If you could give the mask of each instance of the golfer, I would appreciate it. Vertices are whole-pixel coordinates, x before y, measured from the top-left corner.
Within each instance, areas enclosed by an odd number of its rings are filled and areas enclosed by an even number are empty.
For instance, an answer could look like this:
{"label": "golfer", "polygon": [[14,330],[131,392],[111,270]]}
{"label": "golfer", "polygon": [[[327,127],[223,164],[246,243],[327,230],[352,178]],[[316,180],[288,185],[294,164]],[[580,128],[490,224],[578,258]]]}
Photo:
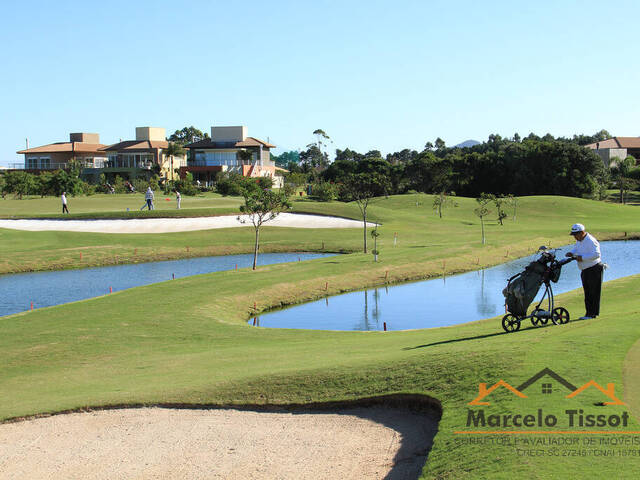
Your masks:
{"label": "golfer", "polygon": [[64,215],[65,211],[68,215],[69,213],[69,212],[67,204],[66,192],[62,192],[61,198],[62,206],[62,212]]}
{"label": "golfer", "polygon": [[154,198],[154,194],[150,186],[148,188],[145,194],[145,199],[146,203],[141,207],[141,210],[145,208],[145,206],[148,207],[148,210],[153,210],[154,208],[153,202]]}
{"label": "golfer", "polygon": [[572,225],[570,233],[576,241],[574,248],[565,255],[576,259],[578,266],[581,271],[581,278],[584,291],[586,314],[579,319],[584,320],[596,318],[599,314],[600,306],[601,290],[604,266],[601,262],[601,254],[599,242],[590,234],[586,232],[584,225],[578,223]]}

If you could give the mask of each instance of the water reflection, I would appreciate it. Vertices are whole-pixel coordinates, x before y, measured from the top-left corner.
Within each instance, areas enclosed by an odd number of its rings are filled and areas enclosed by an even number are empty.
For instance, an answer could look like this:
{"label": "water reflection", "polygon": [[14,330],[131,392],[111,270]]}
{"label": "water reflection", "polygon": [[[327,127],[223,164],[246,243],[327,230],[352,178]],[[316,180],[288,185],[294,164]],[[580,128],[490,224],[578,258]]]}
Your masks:
{"label": "water reflection", "polygon": [[[5,275],[0,276],[0,316],[20,312],[30,308],[30,301],[38,308],[90,298],[109,293],[110,288],[115,291],[191,275],[250,267],[253,260],[253,254],[194,258],[182,260],[144,263],[74,270]],[[333,256],[332,254],[284,253],[264,253],[259,256],[260,265],[264,265]]]}
{"label": "water reflection", "polygon": [[[536,256],[532,255],[495,267],[453,276],[444,276],[438,279],[393,286],[388,286],[335,296],[327,299],[300,305],[262,315],[260,325],[266,327],[340,330],[382,330],[385,322],[389,330],[397,330],[451,325],[500,315],[504,313],[504,299],[502,292],[509,277],[521,271]],[[611,267],[604,272],[605,281],[640,273],[640,241],[625,241],[621,242],[601,242],[603,260]],[[559,282],[552,286],[556,294],[582,287],[576,263],[572,262],[563,268]],[[562,258],[570,246],[558,250],[558,258]],[[583,315],[583,310],[570,312],[573,318]],[[606,311],[606,301],[603,306]]]}

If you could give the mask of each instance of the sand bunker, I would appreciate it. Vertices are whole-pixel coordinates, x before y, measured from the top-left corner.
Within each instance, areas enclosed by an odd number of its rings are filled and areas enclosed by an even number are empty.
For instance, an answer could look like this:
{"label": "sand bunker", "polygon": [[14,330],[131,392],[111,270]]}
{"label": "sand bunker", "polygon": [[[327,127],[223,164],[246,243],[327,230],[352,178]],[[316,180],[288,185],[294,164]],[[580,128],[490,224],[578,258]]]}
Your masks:
{"label": "sand bunker", "polygon": [[[234,216],[197,217],[185,218],[161,218],[114,220],[42,220],[36,219],[0,220],[0,228],[34,231],[66,231],[104,233],[164,233],[250,226],[250,221],[243,224]],[[350,219],[317,215],[282,213],[272,220],[264,224],[268,226],[306,228],[355,228],[362,227],[362,222]],[[367,224],[371,227],[376,225],[372,223]],[[240,217],[246,220],[246,216]]]}
{"label": "sand bunker", "polygon": [[372,406],[347,408],[329,411],[286,411],[264,412],[217,409],[204,410],[153,408],[111,410],[67,414],[0,425],[0,478],[31,479],[119,479],[142,478],[206,479],[417,479],[420,474],[437,428],[437,420],[428,415],[403,408]]}

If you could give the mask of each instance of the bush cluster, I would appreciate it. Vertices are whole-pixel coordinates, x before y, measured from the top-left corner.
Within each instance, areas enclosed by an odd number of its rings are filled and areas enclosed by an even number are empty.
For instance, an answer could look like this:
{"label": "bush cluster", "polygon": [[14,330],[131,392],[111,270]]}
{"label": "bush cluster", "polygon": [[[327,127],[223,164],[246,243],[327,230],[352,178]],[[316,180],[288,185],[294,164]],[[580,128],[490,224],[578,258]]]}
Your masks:
{"label": "bush cluster", "polygon": [[227,196],[243,196],[247,191],[251,191],[257,189],[270,189],[273,185],[273,181],[271,177],[246,177],[234,172],[220,172],[216,179],[216,191],[222,195]]}

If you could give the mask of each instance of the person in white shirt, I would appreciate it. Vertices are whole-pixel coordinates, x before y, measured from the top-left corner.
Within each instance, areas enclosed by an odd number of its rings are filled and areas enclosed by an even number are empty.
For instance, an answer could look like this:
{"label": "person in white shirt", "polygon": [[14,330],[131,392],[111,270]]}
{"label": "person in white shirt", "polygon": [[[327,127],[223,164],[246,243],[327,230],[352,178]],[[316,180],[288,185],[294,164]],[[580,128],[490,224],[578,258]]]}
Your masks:
{"label": "person in white shirt", "polygon": [[176,193],[177,209],[180,209],[181,207],[181,196],[180,192],[176,190],[175,193]]}
{"label": "person in white shirt", "polygon": [[586,314],[579,319],[591,319],[596,318],[599,314],[602,282],[604,266],[601,262],[601,252],[599,242],[590,234],[586,232],[584,225],[577,223],[572,226],[570,234],[575,238],[576,243],[573,249],[565,255],[576,259],[578,266],[581,271],[581,277],[584,293]]}
{"label": "person in white shirt", "polygon": [[64,215],[65,211],[68,215],[69,211],[67,205],[67,203],[66,192],[62,192],[61,198],[62,204],[62,212]]}
{"label": "person in white shirt", "polygon": [[154,198],[154,194],[150,186],[149,186],[145,194],[146,205],[143,205],[142,210],[146,206],[148,207],[148,210],[153,210],[154,208],[153,202]]}

